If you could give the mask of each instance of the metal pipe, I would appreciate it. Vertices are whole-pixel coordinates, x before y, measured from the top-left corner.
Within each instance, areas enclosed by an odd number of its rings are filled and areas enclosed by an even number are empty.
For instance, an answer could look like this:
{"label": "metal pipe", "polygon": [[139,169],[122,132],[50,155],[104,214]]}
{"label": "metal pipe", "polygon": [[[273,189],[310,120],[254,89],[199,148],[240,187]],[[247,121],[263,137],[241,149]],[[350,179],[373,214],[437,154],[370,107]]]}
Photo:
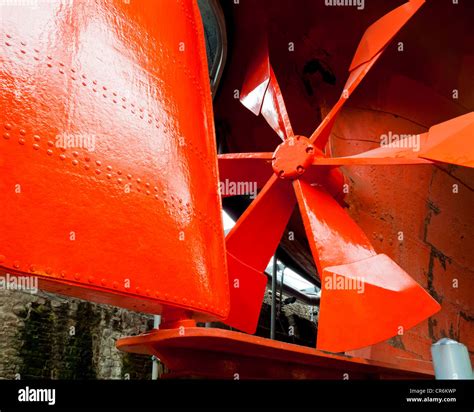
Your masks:
{"label": "metal pipe", "polygon": [[285,268],[284,266],[281,270],[280,277],[280,283],[279,300],[277,316],[280,317],[281,311],[283,304],[283,294],[284,276]]}
{"label": "metal pipe", "polygon": [[447,338],[443,338],[432,345],[431,349],[435,374],[436,379],[450,380],[463,379],[471,380],[474,379],[473,372],[468,351],[466,346],[454,340]]}
{"label": "metal pipe", "polygon": [[[158,364],[159,360],[156,356],[152,356],[152,380],[157,380],[158,378]],[[161,321],[161,316],[159,315],[155,315],[154,318],[154,329],[159,329],[159,328]]]}
{"label": "metal pipe", "polygon": [[272,293],[271,300],[271,314],[270,335],[270,339],[275,339],[276,312],[276,300],[277,278],[277,260],[276,255],[273,258],[273,265],[271,279],[271,289]]}

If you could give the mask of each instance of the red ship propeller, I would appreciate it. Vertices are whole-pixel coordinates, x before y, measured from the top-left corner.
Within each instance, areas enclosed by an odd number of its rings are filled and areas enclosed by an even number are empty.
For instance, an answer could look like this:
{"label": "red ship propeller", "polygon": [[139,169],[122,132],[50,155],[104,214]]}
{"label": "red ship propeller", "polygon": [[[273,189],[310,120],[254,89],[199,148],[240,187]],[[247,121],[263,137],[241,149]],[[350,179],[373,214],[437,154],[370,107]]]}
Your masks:
{"label": "red ship propeller", "polygon": [[[380,56],[390,41],[423,4],[424,0],[411,0],[387,14],[369,27],[363,36],[349,69],[350,74],[339,100],[319,126],[309,138],[294,134],[279,86],[270,64],[267,44],[260,46],[257,59],[253,61],[241,91],[241,102],[256,115],[261,114],[283,141],[273,153],[245,153],[219,155],[221,179],[262,182],[269,176],[267,183],[227,236],[226,242],[231,280],[231,311],[226,323],[249,333],[255,332],[266,283],[263,271],[277,248],[296,202],[299,207],[313,256],[321,279],[322,291],[316,348],[334,352],[348,351],[380,342],[416,325],[439,310],[439,304],[401,268],[386,255],[376,253],[368,238],[339,203],[343,180],[338,165],[403,165],[429,164],[435,161],[474,167],[474,145],[468,142],[468,135],[474,133],[474,112],[433,127],[421,137],[421,150],[417,153],[404,148],[383,147],[354,156],[338,158],[327,157],[324,151],[337,116],[344,104]],[[239,279],[239,287],[232,287],[233,276]]]}

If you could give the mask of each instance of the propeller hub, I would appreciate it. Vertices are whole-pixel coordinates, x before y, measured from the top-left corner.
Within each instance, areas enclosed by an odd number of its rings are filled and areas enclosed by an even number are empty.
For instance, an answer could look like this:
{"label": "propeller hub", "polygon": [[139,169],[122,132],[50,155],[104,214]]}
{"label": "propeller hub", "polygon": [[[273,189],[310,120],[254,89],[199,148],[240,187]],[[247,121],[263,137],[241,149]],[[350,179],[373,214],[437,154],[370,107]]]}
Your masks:
{"label": "propeller hub", "polygon": [[307,169],[311,166],[317,149],[314,147],[309,139],[303,136],[297,135],[289,138],[279,145],[273,154],[272,165],[275,174],[283,179],[296,179],[303,175]]}

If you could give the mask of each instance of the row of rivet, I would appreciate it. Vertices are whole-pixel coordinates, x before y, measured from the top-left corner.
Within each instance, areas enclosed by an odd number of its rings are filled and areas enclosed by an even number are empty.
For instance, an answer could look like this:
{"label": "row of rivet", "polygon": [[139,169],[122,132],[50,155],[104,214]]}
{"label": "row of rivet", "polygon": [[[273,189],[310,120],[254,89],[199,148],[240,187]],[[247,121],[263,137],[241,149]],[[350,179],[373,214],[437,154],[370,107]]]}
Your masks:
{"label": "row of rivet", "polygon": [[[190,78],[194,85],[195,89],[199,91],[202,100],[205,101],[206,97],[202,88],[200,79],[196,78],[194,72],[191,72],[187,66],[183,64],[182,60],[178,60],[178,64],[186,74]],[[200,34],[199,34],[195,19],[196,18],[195,14],[188,9],[182,2],[181,4],[181,8],[189,21],[194,30],[196,34],[196,38],[198,38]],[[201,160],[206,163],[210,170],[214,170],[213,164],[209,161],[207,156],[198,148],[193,148],[191,144],[191,149],[195,151]]]}
{"label": "row of rivet", "polygon": [[[102,96],[107,99],[108,95],[104,92],[108,91],[108,87],[104,85],[105,86],[99,87],[97,80],[92,80],[92,89],[95,94],[101,89],[103,91]],[[142,106],[138,108],[139,118],[143,120],[146,117],[148,117],[148,124],[153,124],[153,117],[151,113],[145,114],[145,110]],[[197,148],[192,148],[192,151],[197,154],[200,160],[205,162],[208,167],[212,165],[202,151]],[[197,80],[193,74],[185,67],[180,60],[179,64],[190,78],[195,84]],[[112,100],[117,105],[119,99],[124,103],[127,101],[126,97],[121,97],[115,92],[111,92],[114,97]],[[72,80],[77,80],[79,76],[74,68],[70,68]],[[58,62],[59,67],[59,71],[61,74],[65,74],[65,67],[62,62]],[[52,68],[54,67],[52,63],[53,59],[49,54],[47,58],[50,62],[47,63],[47,67]],[[82,85],[87,87],[87,76],[83,74],[79,77],[83,78]],[[130,104],[131,109],[130,110],[132,114],[137,114],[135,103]],[[204,98],[202,88],[198,83],[195,87],[200,93],[203,99]],[[158,130],[160,127],[160,123],[159,119],[155,117],[155,126]],[[27,54],[26,49],[20,49],[22,54]],[[8,46],[12,46],[12,43],[8,41],[4,43]],[[126,105],[122,103],[122,109],[127,109]],[[34,53],[39,53],[39,49],[34,49]],[[21,42],[21,45],[26,46],[26,42]],[[11,35],[7,34],[7,38],[11,39]],[[35,60],[39,60],[38,56],[34,56]]]}
{"label": "row of rivet", "polygon": [[[180,212],[196,218],[212,228],[217,233],[221,228],[205,214],[197,213],[191,205],[187,201],[184,205],[182,198],[169,194],[170,201],[163,199],[163,202],[166,207],[175,206]],[[11,138],[12,124],[6,123],[3,128],[8,131],[4,133],[3,137],[8,140]],[[24,129],[20,129],[18,143],[24,146],[26,142],[25,138],[27,133]],[[37,150],[41,149],[39,143],[41,139],[39,135],[33,135],[33,149]],[[75,150],[72,154],[74,158],[70,163],[74,166],[78,166],[80,162],[77,158],[79,157],[79,153]],[[51,157],[54,153],[51,147],[55,147],[53,141],[47,141],[48,148],[46,152]],[[85,155],[84,162],[84,166],[86,170],[90,169],[91,158]],[[123,184],[124,180],[121,176],[124,174],[119,169],[117,172],[117,184]],[[112,166],[108,165],[106,169],[108,173],[106,175],[107,179],[113,179]],[[146,189],[144,192],[148,197],[151,193],[151,185],[147,181],[144,185]],[[136,182],[136,188],[137,192],[142,192],[140,186],[143,180],[137,177]],[[66,154],[62,153],[58,156],[63,161],[67,159]],[[98,167],[102,166],[102,162],[96,159],[95,163]],[[102,172],[102,169],[95,169],[95,173],[99,176]],[[127,174],[126,177],[130,182],[133,178],[131,174]],[[153,187],[154,192],[159,193],[158,186]],[[163,198],[155,193],[155,199],[159,200]],[[168,196],[167,190],[163,190],[162,195]],[[67,149],[61,148],[62,152]],[[132,190],[131,185],[129,190]]]}
{"label": "row of rivet", "polygon": [[[157,200],[162,200],[167,207],[171,205],[178,205],[177,208],[183,213],[190,215],[202,215],[195,212],[189,202],[184,203],[182,199],[177,196],[170,194],[165,190],[162,191],[162,197],[158,194],[159,190],[157,186],[152,186],[149,182],[145,182],[142,186],[142,178],[135,178],[137,192],[143,193],[148,196],[155,192],[154,198]],[[119,169],[116,173],[116,182],[119,184],[130,181],[130,185],[133,178],[132,174],[125,174]],[[9,140],[12,136],[12,124],[7,123],[3,126],[6,131],[2,134],[4,139]],[[26,137],[27,133],[24,129],[20,129],[18,133],[19,134],[18,143],[23,146],[26,144]],[[40,150],[40,144],[41,140],[40,136],[35,134],[33,137],[33,142],[32,146],[34,150]],[[72,166],[78,166],[80,163],[79,156],[79,152],[73,150],[72,155],[74,157],[71,161]],[[91,168],[90,164],[93,160],[87,154],[84,158],[84,167],[87,171]],[[48,140],[47,145],[49,147],[45,152],[51,157],[55,152],[50,148],[55,147],[54,142]],[[105,177],[110,180],[114,177],[112,171],[113,169],[111,165],[107,165],[105,168],[107,172]],[[59,148],[62,153],[58,157],[63,161],[68,159],[65,153],[66,148]],[[95,165],[100,168],[103,163],[99,160],[95,160]],[[98,175],[102,174],[102,170],[96,167],[95,172]],[[163,196],[169,197],[170,200],[162,199]],[[130,190],[132,190],[132,186],[129,186]],[[141,187],[145,188],[142,191]]]}
{"label": "row of rivet", "polygon": [[[205,155],[200,149],[193,147],[191,142],[191,151],[196,153],[201,161],[210,166],[211,164]],[[198,213],[197,218],[212,227],[217,232],[220,228],[206,216],[199,214]],[[71,68],[72,73],[71,77],[74,81],[77,79],[75,68]],[[59,71],[64,74],[64,63],[59,63],[60,67]],[[37,150],[41,149],[38,143],[33,143],[33,149]],[[19,144],[24,145],[25,143],[25,138],[19,138]],[[41,141],[39,135],[34,135],[34,140],[37,142]],[[144,109],[140,107],[140,118],[143,119],[144,117],[143,113]],[[53,153],[53,149],[48,149],[46,153],[51,156]],[[63,153],[59,156],[61,160],[66,160],[66,156]],[[75,158],[72,162],[73,165],[78,165],[79,161]],[[4,132],[4,138],[8,139],[10,136],[8,132]],[[48,140],[48,146],[54,147],[54,143]],[[24,136],[26,134],[24,130],[20,130],[20,135]],[[134,109],[135,105],[131,103],[132,113],[135,113]],[[151,114],[148,114],[150,124],[152,123]],[[11,126],[7,124],[5,128],[10,131]],[[102,170],[96,169],[96,174],[100,174]],[[122,183],[123,179],[118,177],[118,183]],[[26,54],[26,50],[21,49],[21,54]],[[108,173],[106,178],[111,179],[112,175]],[[90,165],[85,165],[86,170],[90,169]],[[132,175],[127,175],[128,180],[132,179]],[[26,46],[26,42],[21,42],[21,46]],[[96,86],[98,82],[94,80],[92,83]],[[48,60],[52,60],[52,56],[47,56]],[[48,67],[53,67],[51,63],[47,63]],[[108,88],[104,86],[102,88],[105,92]],[[113,96],[117,98],[117,93],[113,92]],[[107,170],[111,171],[111,166],[107,166]],[[7,47],[13,44],[6,42]],[[126,98],[122,96],[122,101],[125,102]],[[93,88],[93,92],[97,92],[97,88]],[[113,99],[113,103],[117,103],[117,99]],[[97,165],[100,166],[100,161],[96,161]],[[158,195],[155,195],[156,200],[160,198]],[[82,78],[85,80],[86,76],[82,74]],[[88,84],[84,81],[82,84],[85,86]],[[91,160],[86,157],[85,160],[87,162]],[[34,51],[39,54],[39,50],[35,49]],[[140,179],[137,179],[137,183],[140,184]],[[149,195],[151,191],[144,192]],[[6,36],[11,39],[11,36],[7,34]],[[150,183],[145,183],[148,188]],[[191,213],[196,217],[196,212]],[[121,175],[120,170],[116,174]],[[73,155],[78,156],[76,151]],[[175,200],[171,194],[172,201]],[[121,105],[125,110],[126,106]],[[39,60],[36,56],[34,60]],[[156,186],[153,190],[157,191]],[[165,190],[162,194],[166,195]],[[61,148],[61,150],[66,151],[65,149]],[[103,97],[107,97],[104,93]],[[137,191],[141,191],[138,187]],[[188,202],[185,206],[189,206]],[[181,204],[181,199],[178,200]],[[183,210],[183,209],[180,205],[180,209]],[[154,119],[158,122],[158,119]]]}
{"label": "row of rivet", "polygon": [[[194,212],[193,216],[197,218],[200,221],[213,228],[216,233],[218,233],[220,229],[219,229],[218,225],[209,218],[200,214],[197,214]],[[183,203],[182,199],[178,199],[171,195],[170,196],[173,201],[178,201],[180,210],[184,212],[184,206],[181,204]],[[40,137],[35,134],[34,141],[40,142]],[[26,132],[21,128],[20,133],[21,136],[25,136]],[[10,131],[12,128],[10,124],[7,124],[5,128]],[[95,161],[96,165],[101,167],[101,162],[98,160]],[[142,179],[138,178],[136,183],[140,184]],[[77,157],[78,153],[73,151],[73,156]],[[109,171],[113,168],[111,166],[107,166],[107,170]],[[132,176],[127,174],[127,178],[131,180]],[[145,186],[149,188],[150,184],[145,182]],[[154,187],[154,191],[158,191],[158,187]],[[89,281],[90,283],[94,283],[90,278]],[[186,203],[186,207],[189,207],[189,203]],[[47,268],[46,273],[50,274]],[[165,199],[165,204],[169,203]],[[73,164],[75,164],[75,160],[73,160]],[[88,158],[87,161],[90,161],[90,158]],[[163,193],[166,194],[166,192]],[[155,196],[158,197],[158,195]]]}
{"label": "row of rivet", "polygon": [[[201,149],[193,145],[190,141],[188,144],[191,150],[191,152],[195,153],[200,161],[205,164],[208,168],[213,170],[213,163],[209,161],[209,156],[203,153]],[[39,150],[40,146],[36,143],[32,146],[35,150]],[[51,156],[53,153],[53,149],[48,149],[47,154]],[[79,163],[79,160],[73,160],[72,162],[76,167]],[[19,141],[20,145],[25,143],[24,139],[20,139]],[[66,156],[64,154],[60,156],[61,160],[65,160]],[[55,145],[52,141],[47,143],[52,147]],[[95,171],[96,174],[101,174],[100,168]],[[71,68],[71,73],[76,73],[76,69]],[[106,178],[111,179],[112,175],[108,173]],[[4,137],[8,139],[9,134],[5,132]],[[102,86],[103,91],[107,90],[107,86]],[[144,192],[148,195],[152,193],[149,190]],[[151,123],[151,114],[148,114],[149,118],[149,123]],[[122,184],[122,179],[118,177],[118,182]],[[48,60],[52,60],[52,56],[47,56]],[[59,63],[60,67],[64,67],[64,63]],[[139,108],[140,112],[144,112],[144,108]],[[89,171],[90,166],[86,165],[85,168]],[[82,78],[86,80],[86,76],[83,73]],[[97,85],[97,81],[94,80],[92,84]],[[125,102],[127,98],[123,97],[121,99]],[[47,63],[49,67],[52,67],[51,63]],[[117,93],[113,92],[113,96],[117,96]],[[143,119],[143,114],[141,114],[139,118]],[[155,195],[155,198],[159,199],[159,195]],[[7,34],[6,36],[11,39],[11,36]],[[12,44],[6,41],[7,45],[11,45]],[[131,107],[136,107],[132,102]],[[22,42],[22,45],[26,45],[26,43]],[[33,49],[38,53],[38,49]],[[75,81],[76,76],[72,76]],[[61,68],[60,71],[65,72]],[[94,87],[93,91],[97,91]],[[133,109],[131,113],[135,113]],[[85,82],[82,83],[86,86]],[[157,118],[154,119],[158,122]],[[103,96],[106,97],[105,93]]]}
{"label": "row of rivet", "polygon": [[[180,297],[177,295],[171,295],[168,293],[163,293],[160,291],[154,291],[153,294],[151,289],[146,288],[142,294],[141,286],[134,287],[135,294],[142,296],[147,295],[145,296],[161,299],[167,302],[180,303],[185,305],[189,304],[193,309],[197,304],[197,307],[201,307],[218,314],[222,316],[224,315],[225,311],[214,306],[209,306],[207,303],[197,302],[193,299],[189,299],[185,297]],[[84,276],[88,283],[93,284],[100,283],[102,287],[107,287],[109,282],[104,278],[100,279],[100,281],[93,276]],[[65,279],[69,277],[73,280],[79,282],[83,276],[78,273],[68,276],[65,271],[61,271],[59,275],[60,278]],[[129,294],[132,288],[125,286],[125,281],[123,282],[123,286],[119,288],[119,282],[112,280],[110,289],[121,289]],[[39,268],[35,265],[29,265],[28,270],[29,274],[40,274]],[[12,265],[14,269],[19,270],[21,266],[20,262],[14,261]],[[53,276],[53,271],[51,268],[47,268],[43,271],[49,276]],[[4,255],[0,255],[0,265],[6,262],[6,258]],[[224,310],[228,310],[227,304]]]}
{"label": "row of rivet", "polygon": [[[213,228],[216,233],[220,230],[218,225],[210,219],[207,215],[197,214],[194,212],[188,212],[200,221]],[[23,128],[18,131],[19,139],[19,144],[24,145],[27,134]],[[38,143],[42,140],[39,135],[33,135],[33,148],[37,150],[41,149]],[[8,131],[3,135],[7,134],[8,139],[10,139],[13,128],[12,124],[6,123],[3,128]],[[180,210],[184,211],[183,200],[171,195],[170,198],[175,202],[179,203]],[[19,262],[13,262],[13,266],[15,269],[19,269]],[[103,163],[99,160],[95,160],[95,164],[100,167]],[[48,146],[53,148],[54,144],[53,141],[48,141]],[[89,283],[94,283],[94,277],[89,277],[88,279]],[[76,158],[80,155],[76,151],[71,154]],[[90,157],[86,156],[84,161],[89,162],[92,161]],[[71,164],[76,165],[78,164],[77,159],[73,159]],[[66,158],[63,152],[59,157],[63,160],[67,159]],[[128,174],[126,176],[127,180],[132,180],[132,175]],[[106,166],[107,171],[112,171],[112,166]],[[139,178],[136,179],[137,184],[141,184],[142,180]],[[143,185],[148,188],[152,186],[147,182]],[[45,271],[48,274],[52,274],[51,270],[47,268]],[[79,281],[79,275],[75,273],[74,278]],[[49,148],[47,153],[50,155],[54,153]],[[4,256],[0,256],[0,264],[4,260]],[[30,271],[34,272],[35,270],[34,266],[30,267]],[[122,175],[122,171],[117,171],[117,175]],[[165,198],[164,203],[169,205],[169,203]],[[105,280],[103,280],[101,285],[105,286]],[[163,195],[167,195],[167,191],[163,191]],[[61,272],[61,277],[64,277],[64,272]],[[152,189],[159,191],[156,186]],[[190,207],[189,203],[186,203],[186,207]],[[161,198],[157,195],[154,196],[158,199]],[[98,168],[95,173],[100,172]],[[61,148],[63,150],[67,149]]]}

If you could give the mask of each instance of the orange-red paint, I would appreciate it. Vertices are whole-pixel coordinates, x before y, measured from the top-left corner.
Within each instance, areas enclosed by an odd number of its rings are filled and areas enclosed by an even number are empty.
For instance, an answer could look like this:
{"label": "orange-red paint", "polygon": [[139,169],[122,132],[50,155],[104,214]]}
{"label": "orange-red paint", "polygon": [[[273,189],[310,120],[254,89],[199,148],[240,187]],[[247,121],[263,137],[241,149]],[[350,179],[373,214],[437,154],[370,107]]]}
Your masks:
{"label": "orange-red paint", "polygon": [[[385,48],[383,53],[334,120],[326,151],[332,157],[315,159],[316,164],[327,167],[341,162],[347,185],[345,201],[350,215],[364,231],[376,251],[388,255],[441,304],[441,311],[393,339],[354,352],[360,356],[400,364],[409,358],[414,365],[430,364],[430,343],[447,336],[465,343],[474,357],[474,315],[472,303],[473,231],[473,170],[419,157],[420,152],[406,152],[403,158],[393,157],[379,151],[381,158],[370,158],[371,167],[363,157],[374,149],[380,150],[380,137],[390,131],[396,134],[420,134],[421,141],[430,127],[464,115],[474,109],[472,86],[474,62],[471,48],[473,33],[469,29],[473,14],[472,4],[464,3],[455,6],[433,1],[426,3]],[[254,58],[249,46],[259,47],[259,41],[248,41],[263,32],[267,34],[271,59],[295,133],[311,137],[316,123],[323,120],[346,87],[347,72],[359,40],[366,29],[384,14],[400,6],[402,0],[367,3],[363,13],[349,7],[325,7],[323,2],[304,2],[301,8],[292,0],[263,1],[251,5],[243,3],[238,7],[229,8],[229,19],[239,36],[235,36],[232,61],[223,80],[222,89],[215,102],[217,124],[226,126],[221,131],[222,145],[235,154],[222,155],[228,171],[230,157],[247,153],[272,152],[281,140],[266,123],[264,118],[238,108],[239,103],[232,94],[236,84],[247,84],[245,69],[252,70]],[[311,258],[311,252],[306,244],[304,228],[296,212],[292,217],[279,246],[284,256],[292,256],[288,263],[309,275],[317,273]],[[469,141],[463,141],[463,149],[454,151],[456,157],[445,158],[444,163],[451,163],[462,154],[464,160],[473,158]],[[253,181],[253,173],[245,173],[244,159],[241,167],[236,166],[241,180]],[[252,168],[259,171],[259,176],[271,168],[267,160],[259,165],[253,159]],[[224,200],[231,213],[239,212],[240,203]],[[310,168],[304,175],[311,183],[315,180]],[[296,46],[292,53],[286,47],[290,39]],[[457,136],[449,140],[451,149],[455,147]],[[455,278],[464,286],[453,288]],[[458,99],[452,97],[453,89],[459,91]],[[405,46],[403,52],[399,51],[400,41]],[[260,17],[267,16],[268,24]],[[453,195],[453,187],[459,191]]]}
{"label": "orange-red paint", "polygon": [[[307,236],[322,284],[321,309],[318,327],[317,348],[335,352],[353,350],[383,341],[400,333],[397,327],[406,328],[412,327],[440,310],[440,306],[426,291],[385,255],[377,255],[366,235],[324,188],[334,186],[323,181],[313,181],[305,172],[312,165],[312,169],[327,165],[338,166],[337,159],[328,160],[322,151],[326,146],[337,116],[345,103],[379,58],[390,40],[406,23],[422,5],[424,1],[410,1],[381,18],[367,29],[355,54],[348,79],[341,96],[320,125],[309,138],[294,136],[280,89],[269,62],[268,47],[256,54],[258,61],[249,65],[256,72],[245,77],[251,84],[244,84],[240,101],[256,115],[261,102],[260,111],[275,132],[285,140],[273,153],[273,169],[276,177],[292,179]],[[358,155],[356,164],[370,164],[374,158],[376,164],[423,164],[428,159],[467,165],[472,161],[473,145],[468,135],[474,130],[472,113],[434,127],[432,133],[424,136],[419,158],[405,150],[382,147],[379,151]],[[271,189],[279,183],[273,176],[231,232],[233,244],[248,244],[250,237],[268,243],[265,256],[267,262],[275,251],[291,214],[291,206],[283,201],[291,196],[289,187],[278,192]],[[358,280],[367,287],[364,292],[346,293],[347,286],[329,288],[326,282],[328,272],[346,282]],[[286,219],[262,237],[261,233],[264,228],[254,226],[255,219],[262,222],[262,216],[279,214]],[[241,253],[239,259],[258,270],[252,263],[256,251],[248,250]],[[265,156],[249,155],[253,161],[267,162]],[[241,167],[243,158],[234,157],[235,168]],[[460,148],[461,141],[467,148],[466,153]],[[231,297],[231,305],[239,304]],[[286,133],[282,133],[282,125],[286,126]],[[403,301],[404,311],[398,310]],[[407,159],[405,163],[401,160],[405,155]]]}
{"label": "orange-red paint", "polygon": [[[325,352],[302,346],[276,341],[228,330],[209,328],[163,329],[138,336],[124,338],[117,341],[117,347],[123,351],[157,356],[170,369],[164,377],[174,378],[179,377],[199,377],[235,380],[237,376],[241,380],[258,379],[288,380],[293,379],[340,379],[348,374],[351,379],[433,379],[433,367],[429,364],[417,364],[406,360],[397,365]],[[196,348],[200,348],[198,356],[196,352]]]}
{"label": "orange-red paint", "polygon": [[[429,144],[417,155],[398,150],[378,149],[356,155],[335,157],[326,145],[346,102],[397,33],[424,2],[412,0],[383,17],[366,31],[353,59],[342,95],[316,130],[303,139],[305,154],[289,145],[295,134],[265,45],[258,51],[241,94],[241,101],[256,114],[261,114],[284,142],[273,152],[227,155],[220,157],[221,177],[242,180],[254,177],[262,191],[224,241],[220,213],[212,113],[202,29],[195,1],[158,2],[147,0],[136,2],[80,2],[42,5],[41,9],[28,10],[2,5],[0,116],[0,272],[39,277],[42,287],[51,291],[164,315],[164,328],[194,325],[195,320],[221,319],[242,330],[254,332],[265,287],[264,268],[276,248],[297,201],[323,285],[318,347],[336,352],[369,345],[396,334],[395,325],[410,327],[438,310],[438,304],[397,265],[384,254],[377,254],[371,240],[340,206],[344,180],[339,165],[429,165],[441,162],[472,166],[473,143],[465,140],[473,133],[472,113],[437,125],[421,138]],[[145,338],[138,338],[129,346],[146,344],[146,352],[165,341],[167,363],[193,362],[180,346],[203,345],[213,351],[206,362],[219,352],[227,360],[222,344],[231,347],[231,360],[250,354],[262,365],[264,356],[286,362],[321,366],[319,352],[233,333],[188,329],[191,340],[176,338],[174,329]],[[364,278],[369,291],[362,300],[353,290],[343,295],[324,287],[326,277],[336,274],[347,279],[356,276]],[[57,144],[57,137],[74,142],[61,149]],[[227,370],[225,365],[217,363],[217,374]],[[430,233],[433,245],[444,242]],[[259,364],[246,365],[256,375]],[[317,376],[305,367],[304,377]],[[446,305],[442,308],[450,315],[456,312]],[[355,368],[364,368],[364,362],[356,362]],[[419,346],[426,350],[425,336]],[[340,324],[357,328],[357,333]],[[396,95],[399,84],[390,89]],[[411,340],[415,353],[421,352]],[[403,301],[403,312],[396,310]],[[329,363],[327,373],[336,365]],[[313,144],[313,153],[305,152]],[[131,341],[119,345],[125,349]]]}
{"label": "orange-red paint", "polygon": [[211,100],[202,24],[196,3],[189,0],[165,1],[145,0],[128,2],[118,1],[45,2],[39,7],[1,5],[0,50],[0,237],[1,272],[39,276],[41,287],[60,293],[153,313],[161,313],[164,304],[187,309],[190,316],[205,319],[224,319],[229,313],[229,295],[220,202],[217,186],[216,150]]}
{"label": "orange-red paint", "polygon": [[288,139],[278,146],[273,156],[272,169],[281,178],[287,179],[285,178],[293,179],[304,174],[307,169],[312,165],[314,158],[314,153],[315,149],[309,140],[303,136],[295,136]]}

